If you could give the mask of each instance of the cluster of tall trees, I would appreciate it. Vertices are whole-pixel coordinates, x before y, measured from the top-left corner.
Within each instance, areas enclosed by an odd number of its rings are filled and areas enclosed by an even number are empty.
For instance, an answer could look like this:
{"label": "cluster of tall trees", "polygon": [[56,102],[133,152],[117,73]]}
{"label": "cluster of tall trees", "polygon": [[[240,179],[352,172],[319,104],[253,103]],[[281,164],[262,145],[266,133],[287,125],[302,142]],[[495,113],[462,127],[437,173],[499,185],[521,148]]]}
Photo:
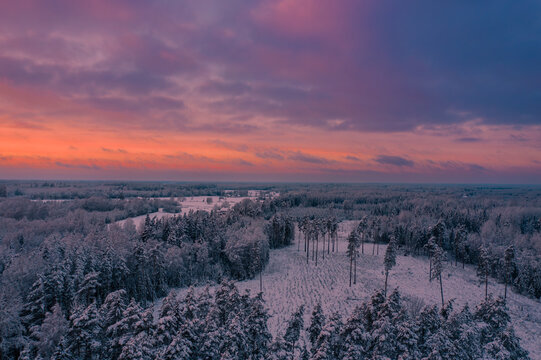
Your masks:
{"label": "cluster of tall trees", "polygon": [[427,306],[417,313],[411,313],[404,304],[399,293],[396,289],[388,298],[380,291],[374,293],[370,301],[362,304],[356,308],[348,318],[343,319],[336,312],[328,317],[322,312],[321,307],[316,307],[312,315],[311,323],[307,330],[310,341],[310,359],[486,359],[528,359],[527,352],[521,347],[512,327],[503,299],[494,299],[490,297],[476,307],[473,311],[467,306],[458,311],[454,311],[452,302],[448,302],[445,306],[438,310],[437,306]]}
{"label": "cluster of tall trees", "polygon": [[[370,238],[373,242],[372,251],[378,252],[378,243],[388,243],[393,234],[396,242],[407,254],[431,256],[430,240],[433,236],[431,227],[440,222],[443,230],[436,244],[443,250],[446,261],[478,266],[481,259],[481,248],[486,249],[488,275],[512,287],[517,292],[541,299],[541,201],[541,192],[540,188],[473,186],[355,185],[331,186],[322,184],[319,189],[315,184],[310,191],[300,190],[286,192],[272,201],[282,208],[290,208],[292,213],[316,213],[324,215],[330,211],[340,219],[358,220],[366,217],[371,231]],[[504,251],[513,245],[515,256],[506,263]]]}
{"label": "cluster of tall trees", "polygon": [[[131,299],[143,306],[164,296],[170,288],[230,278],[235,279],[251,278],[262,271],[269,258],[269,239],[264,230],[267,223],[261,216],[251,217],[239,214],[234,208],[226,212],[191,212],[184,215],[160,219],[147,217],[139,232],[129,220],[123,228],[116,224],[105,226],[104,222],[93,224],[83,215],[81,224],[87,224],[63,233],[52,233],[34,245],[26,239],[22,245],[2,253],[0,272],[0,358],[17,358],[28,341],[38,338],[37,330],[42,328],[48,313],[54,314],[61,310],[67,321],[75,313],[85,316],[94,309],[88,307],[93,304],[98,311],[111,293],[121,290]],[[243,204],[241,211],[257,205]]]}
{"label": "cluster of tall trees", "polygon": [[265,227],[265,233],[267,234],[268,238],[269,245],[271,249],[279,248],[291,245],[295,238],[295,224],[292,218],[288,216],[278,213],[272,217]]}
{"label": "cluster of tall trees", "polygon": [[313,309],[309,323],[305,327],[304,318],[305,308],[302,304],[273,339],[266,324],[269,318],[261,293],[255,296],[240,293],[232,282],[224,281],[212,295],[208,288],[197,293],[191,288],[181,301],[174,290],[163,299],[157,313],[153,307],[145,308],[129,297],[124,289],[111,292],[100,305],[91,295],[89,304],[79,306],[67,317],[59,305],[54,305],[50,311],[45,313],[43,322],[32,329],[32,333],[21,355],[20,359],[113,359],[137,360],[172,359],[253,359],[278,360],[301,359],[477,359],[482,358],[505,359],[528,359],[527,352],[521,347],[512,327],[503,300],[489,297],[472,311],[467,306],[455,312],[452,303],[448,303],[440,310],[434,306],[426,307],[416,314],[410,313],[396,290],[386,298],[382,292],[375,292],[369,302],[361,303],[345,320],[337,313],[326,315],[319,304]]}
{"label": "cluster of tall trees", "polygon": [[[434,225],[428,227],[427,232],[430,236],[424,248],[429,256],[429,281],[436,280],[440,283],[441,301],[443,307],[445,303],[443,281],[442,274],[445,261],[447,257],[443,247],[443,240],[446,229],[444,223],[440,220]],[[375,245],[376,241],[374,235],[378,230],[373,228],[378,224],[374,221],[370,226],[367,217],[363,217],[359,222],[357,226],[347,237],[347,254],[350,260],[349,273],[349,287],[357,283],[357,260],[360,247],[364,255],[364,242],[370,238]],[[396,265],[396,258],[399,245],[394,233],[390,233],[389,239],[384,256],[384,269],[385,277],[384,294],[386,294],[390,270]],[[485,299],[488,299],[489,294],[488,289],[488,280],[490,273],[491,258],[486,246],[481,246],[477,267],[477,275],[480,281],[484,285]],[[505,251],[503,257],[499,263],[503,265],[505,288],[503,299],[507,299],[507,285],[510,278],[515,258],[515,253],[514,246],[510,245]],[[460,239],[465,235],[459,235],[454,239]],[[457,233],[461,234],[461,228]]]}
{"label": "cluster of tall trees", "polygon": [[[298,219],[297,222],[300,233],[303,234],[304,244],[304,250],[306,253],[306,261],[308,264],[310,257],[310,250],[312,255],[312,260],[315,261],[316,267],[318,263],[319,247],[319,241],[321,238],[322,244],[321,255],[324,260],[325,256],[325,253],[330,254],[331,250],[333,252],[338,251],[338,222],[337,218],[333,216],[329,217],[313,217],[305,216]],[[300,252],[300,240],[297,247]]]}

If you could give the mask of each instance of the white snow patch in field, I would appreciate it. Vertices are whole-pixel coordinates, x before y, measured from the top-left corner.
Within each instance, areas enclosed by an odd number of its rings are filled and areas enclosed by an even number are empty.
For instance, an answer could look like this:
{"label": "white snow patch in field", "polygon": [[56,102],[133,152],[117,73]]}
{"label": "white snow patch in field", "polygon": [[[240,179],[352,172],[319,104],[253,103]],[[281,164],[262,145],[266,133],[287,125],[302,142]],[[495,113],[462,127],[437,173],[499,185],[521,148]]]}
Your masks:
{"label": "white snow patch in field", "polygon": [[[157,219],[168,218],[177,215],[182,215],[190,212],[191,211],[196,211],[201,210],[210,212],[215,207],[219,209],[221,208],[225,209],[231,207],[245,199],[249,199],[256,201],[256,197],[230,197],[208,196],[192,196],[194,197],[176,198],[157,198],[155,199],[169,200],[171,199],[178,202],[181,206],[181,212],[177,213],[169,213],[165,212],[160,208],[158,212],[148,213],[150,218],[156,217]],[[117,221],[116,223],[123,227],[127,220],[132,220],[137,229],[140,229],[144,222],[147,215],[146,214]],[[212,200],[209,204],[206,198],[211,198]]]}

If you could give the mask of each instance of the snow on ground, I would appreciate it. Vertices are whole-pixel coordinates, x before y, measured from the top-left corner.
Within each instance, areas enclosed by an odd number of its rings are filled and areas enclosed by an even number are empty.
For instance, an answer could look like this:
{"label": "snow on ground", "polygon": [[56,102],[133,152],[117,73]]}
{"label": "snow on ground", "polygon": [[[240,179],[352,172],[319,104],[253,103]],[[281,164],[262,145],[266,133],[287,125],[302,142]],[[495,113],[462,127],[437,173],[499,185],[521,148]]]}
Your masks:
{"label": "snow on ground", "polygon": [[[191,210],[195,211],[200,210],[211,211],[216,205],[219,209],[224,206],[232,206],[231,207],[245,199],[250,199],[254,201],[257,199],[253,196],[245,197],[230,197],[208,196],[195,196],[193,197],[188,197],[184,198],[184,200],[180,202],[182,209],[182,214],[187,213]],[[207,204],[207,198],[211,198],[212,202]]]}
{"label": "snow on ground", "polygon": [[[193,196],[195,197],[177,198],[157,198],[160,199],[167,200],[172,199],[180,203],[181,207],[181,213],[169,213],[165,212],[160,208],[158,212],[148,214],[151,218],[155,217],[159,219],[166,218],[181,214],[185,214],[191,211],[195,211],[199,210],[210,211],[214,208],[224,208],[231,207],[245,199],[250,199],[255,201],[256,197],[230,197],[208,196]],[[147,215],[146,214],[117,221],[120,226],[123,226],[130,218],[138,230],[141,227]],[[208,197],[213,200],[209,203],[207,201]]]}
{"label": "snow on ground", "polygon": [[[336,311],[347,317],[362,300],[368,300],[374,291],[384,286],[383,260],[385,246],[379,246],[379,255],[372,255],[372,244],[365,244],[365,254],[359,257],[357,267],[357,284],[349,288],[349,261],[345,253],[346,247],[345,239],[350,230],[355,226],[357,222],[348,221],[340,223],[339,232],[339,252],[326,255],[324,261],[320,254],[317,268],[311,259],[307,266],[302,242],[300,252],[297,243],[289,247],[272,251],[269,263],[263,273],[263,292],[270,315],[269,324],[270,331],[275,335],[279,331],[284,331],[286,322],[300,304],[306,304],[305,323],[307,325],[313,308],[319,301],[327,315]],[[391,271],[389,277],[389,292],[397,286],[403,296],[423,299],[426,304],[441,304],[440,290],[438,281],[428,282],[429,261],[423,257],[397,256],[397,264]],[[508,306],[517,335],[521,338],[521,345],[529,351],[532,359],[541,359],[541,303],[508,290]],[[464,269],[448,263],[444,265],[444,299],[455,298],[455,310],[468,302],[473,309],[484,297],[484,287],[479,285],[474,267],[468,266]],[[253,295],[259,292],[259,277],[251,280],[238,282],[237,287],[242,291],[249,289]],[[489,292],[496,296],[503,295],[504,286],[490,279],[489,284]],[[179,289],[179,293],[182,297],[188,289]],[[296,239],[300,238],[298,233]]]}

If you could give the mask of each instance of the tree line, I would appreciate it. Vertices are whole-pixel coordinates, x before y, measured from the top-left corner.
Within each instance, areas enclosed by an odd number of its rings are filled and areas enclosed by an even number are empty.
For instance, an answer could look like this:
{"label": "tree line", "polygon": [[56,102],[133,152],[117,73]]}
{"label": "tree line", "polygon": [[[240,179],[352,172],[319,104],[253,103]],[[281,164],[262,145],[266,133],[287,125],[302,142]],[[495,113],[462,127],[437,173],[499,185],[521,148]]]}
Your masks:
{"label": "tree line", "polygon": [[409,310],[396,290],[387,297],[380,291],[374,293],[369,301],[360,303],[345,319],[337,313],[325,314],[319,304],[313,310],[309,322],[305,325],[305,306],[301,305],[273,338],[267,326],[269,316],[261,293],[253,296],[248,292],[241,294],[232,282],[224,281],[212,294],[208,287],[196,293],[192,287],[181,300],[174,290],[161,302],[157,316],[153,307],[145,308],[129,298],[123,289],[110,293],[100,306],[91,296],[89,305],[78,307],[69,317],[65,316],[60,306],[56,305],[46,314],[43,323],[35,329],[20,358],[25,359],[111,359],[134,360],[175,359],[263,359],[268,360],[311,359],[477,359],[482,358],[505,359],[528,359],[528,354],[521,346],[515,334],[503,300],[490,297],[471,310],[468,306],[455,310],[452,301],[440,309],[435,306],[427,306],[416,313]]}

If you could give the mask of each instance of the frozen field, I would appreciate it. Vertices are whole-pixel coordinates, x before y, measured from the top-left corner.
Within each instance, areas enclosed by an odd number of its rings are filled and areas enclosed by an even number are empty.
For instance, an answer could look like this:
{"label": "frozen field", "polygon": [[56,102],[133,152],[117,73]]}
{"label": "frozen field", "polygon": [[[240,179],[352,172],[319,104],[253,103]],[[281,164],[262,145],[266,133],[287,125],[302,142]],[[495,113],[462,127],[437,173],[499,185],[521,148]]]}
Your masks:
{"label": "frozen field", "polygon": [[[181,213],[171,213],[163,212],[163,208],[156,212],[148,214],[151,218],[155,217],[159,219],[166,217],[171,217],[176,215],[188,213],[190,211],[195,211],[199,210],[210,211],[214,208],[223,208],[235,205],[245,199],[251,199],[255,201],[256,197],[230,197],[208,196],[193,196],[195,197],[177,198],[173,198],[175,200],[181,204]],[[117,222],[119,225],[123,226],[125,222],[131,219],[138,230],[144,222],[147,215],[139,216],[121,220]],[[207,203],[207,198],[211,198],[213,202]],[[161,198],[159,199],[168,200],[172,198],[170,198]]]}
{"label": "frozen field", "polygon": [[[365,255],[360,255],[357,266],[357,284],[349,288],[349,262],[345,252],[346,248],[345,239],[348,233],[355,223],[342,222],[339,229],[339,252],[332,253],[323,260],[320,255],[317,268],[312,260],[307,266],[304,250],[297,251],[297,243],[287,248],[271,251],[270,261],[263,273],[263,292],[270,315],[269,326],[274,336],[279,329],[285,329],[284,323],[299,305],[306,304],[305,323],[307,325],[313,306],[320,301],[327,315],[336,310],[347,316],[360,301],[368,299],[375,289],[384,287],[383,258],[385,247],[380,245],[379,255],[372,255],[372,244],[365,244]],[[429,264],[426,258],[418,258],[398,256],[396,265],[389,274],[389,289],[398,288],[404,297],[417,297],[423,299],[426,304],[441,304],[439,284],[436,280],[429,284],[428,278]],[[541,359],[541,303],[510,291],[508,291],[508,305],[517,335],[521,338],[521,343],[530,353],[531,359]],[[484,288],[478,285],[475,268],[468,266],[464,269],[447,263],[444,267],[444,299],[456,298],[455,309],[467,302],[473,307],[484,298]],[[255,295],[259,290],[259,278],[236,283],[240,290],[250,289]],[[504,286],[491,280],[489,284],[489,292],[496,296],[503,295]],[[179,294],[183,296],[187,289],[181,289]]]}

